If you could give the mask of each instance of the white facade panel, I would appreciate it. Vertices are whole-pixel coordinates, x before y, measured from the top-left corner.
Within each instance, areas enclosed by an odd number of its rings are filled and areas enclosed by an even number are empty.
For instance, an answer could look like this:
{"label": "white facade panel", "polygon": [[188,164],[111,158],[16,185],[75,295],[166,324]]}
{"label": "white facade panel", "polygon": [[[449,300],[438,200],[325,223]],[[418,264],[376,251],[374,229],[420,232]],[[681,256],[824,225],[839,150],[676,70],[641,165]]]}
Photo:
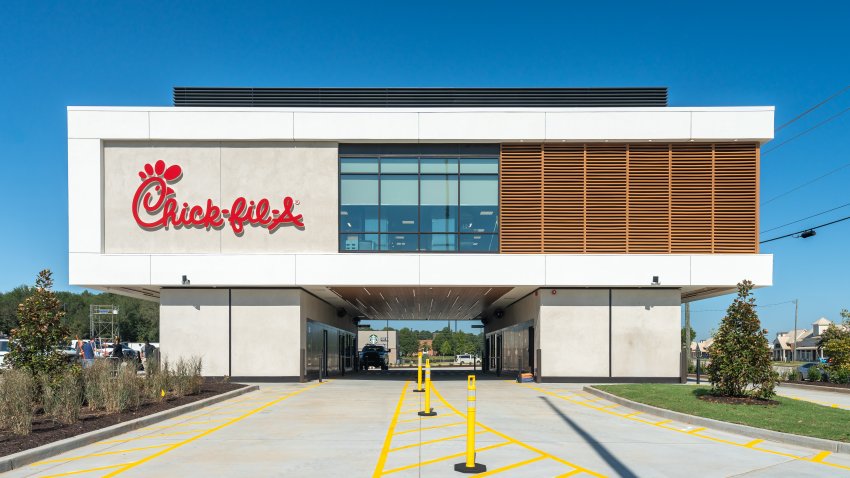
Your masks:
{"label": "white facade panel", "polygon": [[202,359],[202,374],[206,376],[220,376],[229,375],[229,364],[228,347],[230,336],[228,325],[229,319],[229,305],[228,290],[200,289],[190,290],[166,289],[161,292],[160,304],[160,352],[163,360],[167,359],[173,367],[177,360],[198,357]]}
{"label": "white facade panel", "polygon": [[438,255],[422,254],[420,258],[420,285],[508,285],[513,286],[541,284],[545,277],[545,255],[507,255],[491,254],[483,255],[465,254]]}
{"label": "white facade panel", "polygon": [[[302,330],[300,296],[300,291],[296,289],[278,290],[235,289],[230,291],[231,309],[231,375],[238,377],[272,377],[276,376],[295,377],[300,375],[300,354]],[[272,347],[264,346],[273,343]]]}
{"label": "white facade panel", "polygon": [[97,253],[78,253],[70,252],[69,257],[69,284],[74,285],[105,286],[150,285],[150,256],[142,255],[105,255]]}
{"label": "white facade panel", "polygon": [[693,139],[700,140],[754,140],[765,141],[773,138],[774,130],[774,109],[766,109],[761,111],[692,111],[692,128],[691,135]]}
{"label": "white facade panel", "polygon": [[658,276],[662,285],[681,286],[690,284],[690,267],[689,256],[678,255],[605,255],[581,254],[583,255],[546,255],[546,286],[651,286],[653,276]]}
{"label": "white facade panel", "polygon": [[295,112],[294,117],[294,136],[297,140],[350,141],[363,141],[369,139],[379,139],[385,141],[397,141],[402,140],[414,142],[418,139],[418,114],[413,112],[401,113],[382,112],[378,113],[343,113]]}
{"label": "white facade panel", "polygon": [[616,290],[611,290],[611,375],[615,377],[650,378],[673,378],[679,376],[679,362],[681,342],[680,326],[681,318],[680,293],[677,289],[654,290]]}
{"label": "white facade panel", "polygon": [[183,111],[176,109],[170,111],[151,111],[150,116],[150,139],[212,140],[293,140],[293,114],[289,112],[265,111]]}
{"label": "white facade panel", "polygon": [[296,280],[298,285],[364,285],[368,284],[389,285],[415,285],[419,283],[419,255],[395,254],[334,254],[296,255]]}
{"label": "white facade panel", "polygon": [[182,276],[186,275],[192,286],[290,286],[295,284],[295,255],[255,255],[246,254],[242,255],[150,255],[150,270],[151,284],[159,286],[181,286]]}
{"label": "white facade panel", "polygon": [[419,114],[419,139],[424,142],[453,141],[503,141],[507,142],[526,141],[531,142],[544,140],[546,132],[546,115],[542,112],[495,112],[423,113]]}
{"label": "white facade panel", "polygon": [[101,211],[102,198],[101,179],[101,141],[97,139],[68,139],[68,212],[69,234],[69,252],[101,253],[102,236]]}
{"label": "white facade panel", "polygon": [[755,285],[760,287],[773,286],[773,256],[769,254],[753,255],[723,254],[714,254],[712,255],[696,255],[691,257],[691,284],[695,286],[733,286],[745,279],[752,281]]}
{"label": "white facade panel", "polygon": [[690,113],[685,111],[668,111],[666,112],[550,112],[546,114],[546,141],[609,140],[619,141],[630,140],[670,140],[690,138]]}
{"label": "white facade panel", "polygon": [[78,110],[68,109],[68,138],[87,139],[149,139],[149,113],[144,110],[125,111],[117,110]]}

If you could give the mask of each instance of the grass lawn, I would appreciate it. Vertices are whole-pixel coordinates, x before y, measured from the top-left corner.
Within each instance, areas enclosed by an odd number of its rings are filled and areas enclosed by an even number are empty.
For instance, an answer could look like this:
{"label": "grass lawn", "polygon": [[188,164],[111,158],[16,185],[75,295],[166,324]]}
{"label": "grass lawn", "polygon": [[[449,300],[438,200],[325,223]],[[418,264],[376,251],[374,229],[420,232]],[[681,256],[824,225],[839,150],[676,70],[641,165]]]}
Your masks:
{"label": "grass lawn", "polygon": [[712,403],[698,399],[698,396],[709,393],[710,387],[668,384],[625,384],[623,385],[596,385],[597,389],[634,401],[658,407],[702,417],[794,434],[846,442],[850,442],[850,411],[822,406],[809,402],[794,400],[777,396],[773,398],[781,404],[772,406],[766,405],[735,405]]}

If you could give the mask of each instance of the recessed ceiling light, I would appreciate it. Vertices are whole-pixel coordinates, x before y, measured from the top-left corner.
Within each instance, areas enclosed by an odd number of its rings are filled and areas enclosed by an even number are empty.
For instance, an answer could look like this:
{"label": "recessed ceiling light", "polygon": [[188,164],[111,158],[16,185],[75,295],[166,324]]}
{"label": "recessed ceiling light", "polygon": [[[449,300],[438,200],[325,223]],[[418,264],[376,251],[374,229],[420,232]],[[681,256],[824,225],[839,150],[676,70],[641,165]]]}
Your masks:
{"label": "recessed ceiling light", "polygon": [[480,211],[480,213],[481,216],[492,216],[494,213],[494,211],[490,210],[484,210]]}

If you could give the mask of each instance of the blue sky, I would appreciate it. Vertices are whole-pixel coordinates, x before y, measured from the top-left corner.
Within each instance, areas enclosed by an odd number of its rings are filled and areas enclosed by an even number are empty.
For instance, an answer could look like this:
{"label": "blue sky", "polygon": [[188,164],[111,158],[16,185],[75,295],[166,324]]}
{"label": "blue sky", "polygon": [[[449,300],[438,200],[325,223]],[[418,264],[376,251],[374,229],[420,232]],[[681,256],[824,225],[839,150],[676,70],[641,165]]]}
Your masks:
{"label": "blue sky", "polygon": [[[317,2],[304,6],[270,2],[188,2],[127,2],[0,2],[0,149],[3,158],[0,191],[5,226],[0,237],[0,291],[33,281],[38,269],[54,269],[58,288],[67,288],[67,158],[65,106],[70,105],[169,105],[173,86],[669,86],[671,106],[776,105],[777,126],[850,83],[846,21],[850,16],[850,4],[839,2],[707,2]],[[775,286],[757,292],[759,303],[771,304],[800,298],[800,324],[809,324],[820,316],[837,319],[840,308],[850,307],[847,250],[849,221],[822,230],[812,239],[788,239],[765,245],[761,251],[775,254]],[[763,201],[850,161],[850,112],[763,157],[761,191]],[[847,191],[848,168],[764,206],[761,212],[762,230],[849,202]],[[766,149],[850,106],[848,92],[780,133]],[[717,325],[729,296],[693,304],[693,322],[701,338]],[[793,304],[762,308],[761,319],[772,332],[793,327]],[[850,215],[850,206],[802,223],[767,233],[766,237]]]}

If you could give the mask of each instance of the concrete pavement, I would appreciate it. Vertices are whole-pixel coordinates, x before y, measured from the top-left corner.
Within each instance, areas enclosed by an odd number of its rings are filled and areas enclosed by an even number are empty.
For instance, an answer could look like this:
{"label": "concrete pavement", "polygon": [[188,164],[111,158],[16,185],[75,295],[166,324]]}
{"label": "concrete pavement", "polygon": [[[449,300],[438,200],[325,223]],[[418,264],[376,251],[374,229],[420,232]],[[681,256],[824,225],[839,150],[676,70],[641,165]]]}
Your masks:
{"label": "concrete pavement", "polygon": [[[11,477],[36,476],[230,476],[456,477],[452,465],[464,461],[466,384],[461,374],[435,373],[435,391],[431,403],[439,415],[428,418],[418,416],[424,396],[415,392],[415,374],[376,374],[364,377],[335,379],[325,383],[262,385],[260,390],[166,422],[91,445],[4,475]],[[671,422],[640,414],[582,392],[579,384],[515,384],[501,379],[478,381],[477,461],[488,466],[488,475],[532,477],[549,476],[850,476],[850,456],[772,443]]]}

